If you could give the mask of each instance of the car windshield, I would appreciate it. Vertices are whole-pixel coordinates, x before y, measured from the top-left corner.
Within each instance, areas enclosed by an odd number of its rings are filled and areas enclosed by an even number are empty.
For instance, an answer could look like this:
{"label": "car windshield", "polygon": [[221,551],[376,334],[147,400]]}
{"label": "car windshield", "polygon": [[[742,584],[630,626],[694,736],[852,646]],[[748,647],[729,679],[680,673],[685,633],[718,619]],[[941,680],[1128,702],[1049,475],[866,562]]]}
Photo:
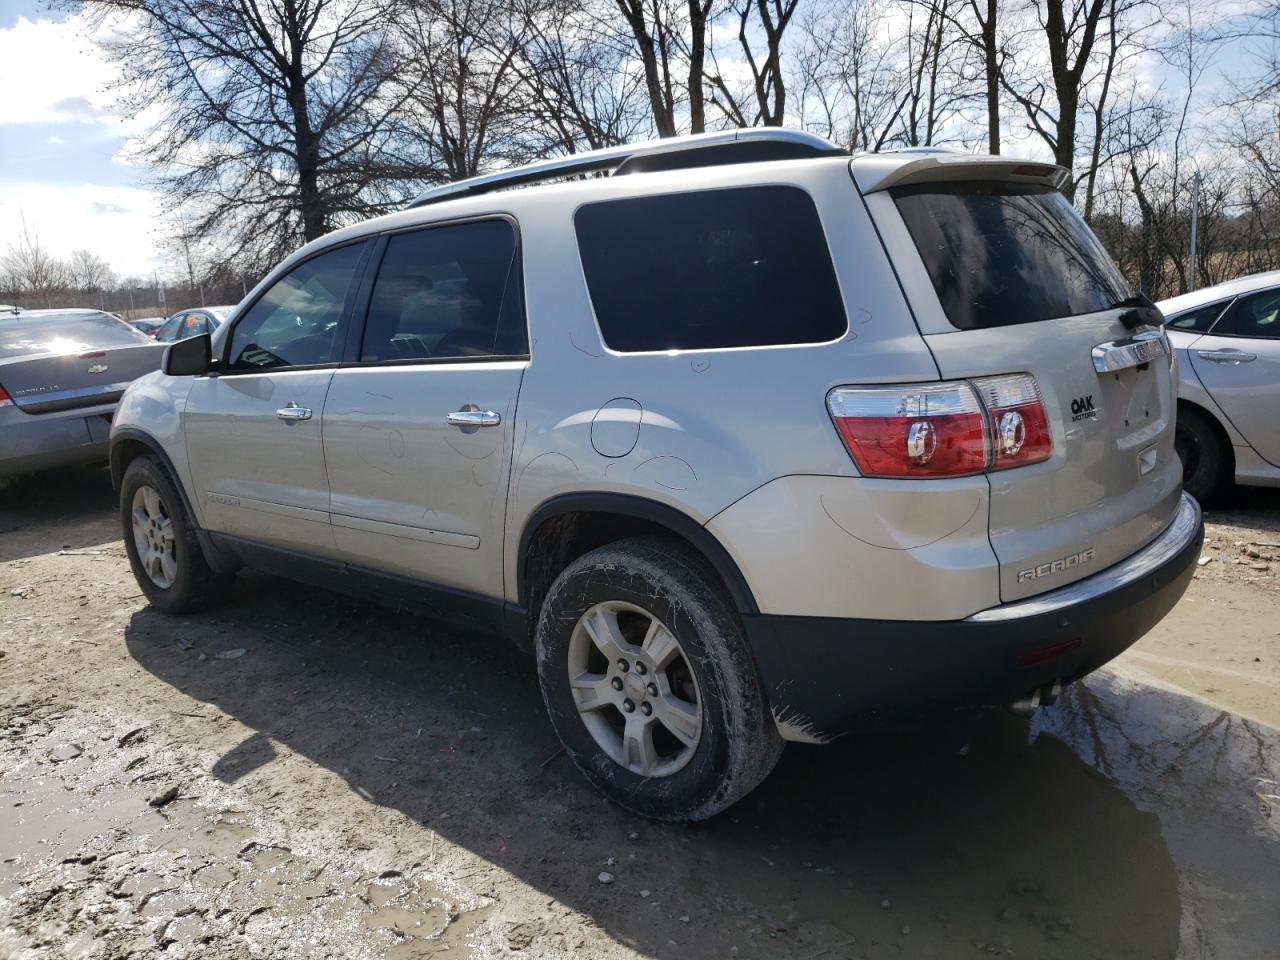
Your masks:
{"label": "car windshield", "polygon": [[1095,236],[1064,195],[1053,189],[992,182],[963,182],[903,187],[891,193],[924,263],[949,321],[958,329],[977,329],[1074,316],[1129,305],[1134,293]]}
{"label": "car windshield", "polygon": [[5,359],[22,356],[41,354],[73,355],[97,348],[132,346],[151,344],[150,339],[126,323],[106,315],[82,315],[66,314],[14,319],[0,322],[0,358]]}

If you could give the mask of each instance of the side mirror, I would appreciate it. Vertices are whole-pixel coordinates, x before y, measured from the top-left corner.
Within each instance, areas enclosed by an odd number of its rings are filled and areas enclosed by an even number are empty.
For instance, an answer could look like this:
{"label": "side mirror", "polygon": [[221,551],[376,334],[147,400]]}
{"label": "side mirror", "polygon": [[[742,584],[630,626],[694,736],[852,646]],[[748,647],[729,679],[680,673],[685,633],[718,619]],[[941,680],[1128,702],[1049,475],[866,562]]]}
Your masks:
{"label": "side mirror", "polygon": [[203,334],[188,339],[176,341],[166,348],[162,363],[162,369],[165,374],[171,376],[190,376],[204,374],[209,370],[212,362],[211,345],[211,335]]}

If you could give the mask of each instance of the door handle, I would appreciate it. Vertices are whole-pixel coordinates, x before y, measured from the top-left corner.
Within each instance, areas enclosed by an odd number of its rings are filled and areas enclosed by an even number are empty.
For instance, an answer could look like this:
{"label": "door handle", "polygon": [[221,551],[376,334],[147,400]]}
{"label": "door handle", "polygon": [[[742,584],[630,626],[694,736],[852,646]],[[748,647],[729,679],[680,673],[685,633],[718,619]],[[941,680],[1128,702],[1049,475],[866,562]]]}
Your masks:
{"label": "door handle", "polygon": [[284,407],[276,410],[276,417],[287,422],[292,422],[308,420],[312,417],[312,410],[298,405],[295,401],[291,401]]}
{"label": "door handle", "polygon": [[450,412],[447,416],[447,424],[464,427],[487,427],[496,426],[501,423],[501,417],[499,413],[491,411],[469,410]]}
{"label": "door handle", "polygon": [[1197,351],[1198,356],[1202,359],[1222,364],[1237,364],[1254,361],[1257,355],[1234,349],[1224,349],[1222,350],[1207,350]]}

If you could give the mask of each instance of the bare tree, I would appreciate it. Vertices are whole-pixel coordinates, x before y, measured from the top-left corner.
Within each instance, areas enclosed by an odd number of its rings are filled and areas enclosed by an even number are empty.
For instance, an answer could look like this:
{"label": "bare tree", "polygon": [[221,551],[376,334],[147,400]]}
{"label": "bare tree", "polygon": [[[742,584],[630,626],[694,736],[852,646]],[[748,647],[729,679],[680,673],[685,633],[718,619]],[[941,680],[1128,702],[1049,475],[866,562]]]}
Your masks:
{"label": "bare tree", "polygon": [[67,288],[68,274],[66,265],[41,245],[38,235],[32,230],[23,215],[21,219],[21,228],[15,240],[7,245],[6,253],[0,260],[0,273],[5,279],[5,284],[12,292],[49,305],[53,296]]}
{"label": "bare tree", "polygon": [[679,8],[672,0],[615,0],[618,9],[630,29],[642,64],[645,83],[655,127],[660,138],[674,136],[678,130],[676,115],[679,91],[675,74],[677,69],[676,60],[679,55],[679,26],[677,20]]}
{"label": "bare tree", "polygon": [[387,209],[402,193],[386,182],[382,160],[402,103],[389,95],[388,81],[398,65],[387,36],[388,0],[238,0],[224,3],[190,0],[62,0],[63,4],[87,10],[105,38],[104,45],[122,70],[121,92],[129,109],[160,105],[163,113],[140,155],[155,170],[173,208],[192,218],[201,233],[223,237],[227,249],[261,261],[275,259],[301,241],[314,239],[341,222]]}
{"label": "bare tree", "polygon": [[[653,121],[643,73],[627,68],[632,56],[633,39],[629,31],[618,31],[596,8],[603,0],[530,0],[524,16],[527,27],[515,68],[521,79],[522,101],[527,121],[524,136],[535,154],[605,147],[652,135]],[[612,13],[613,0],[606,0]]]}
{"label": "bare tree", "polygon": [[[740,52],[750,73],[751,84],[747,90],[740,89],[726,77],[713,55],[714,73],[709,73],[706,78],[711,87],[711,102],[718,107],[729,122],[737,127],[766,126],[781,126],[786,116],[786,85],[782,59],[783,37],[797,9],[798,0],[734,0],[731,10],[738,23],[737,38]],[[757,36],[763,36],[763,50],[757,49]]]}
{"label": "bare tree", "polygon": [[66,266],[66,278],[70,287],[80,292],[96,292],[111,288],[115,283],[115,274],[107,261],[88,250],[79,249],[71,253]]}
{"label": "bare tree", "polygon": [[[523,117],[516,97],[520,77],[515,62],[532,24],[519,10],[503,0],[420,0],[407,4],[398,21],[400,65],[391,84],[404,91],[402,127],[413,153],[403,158],[405,169],[411,172],[415,163],[422,164],[425,179],[456,181],[476,175],[488,161],[519,161],[527,158],[518,136]],[[426,150],[425,162],[417,153]]]}

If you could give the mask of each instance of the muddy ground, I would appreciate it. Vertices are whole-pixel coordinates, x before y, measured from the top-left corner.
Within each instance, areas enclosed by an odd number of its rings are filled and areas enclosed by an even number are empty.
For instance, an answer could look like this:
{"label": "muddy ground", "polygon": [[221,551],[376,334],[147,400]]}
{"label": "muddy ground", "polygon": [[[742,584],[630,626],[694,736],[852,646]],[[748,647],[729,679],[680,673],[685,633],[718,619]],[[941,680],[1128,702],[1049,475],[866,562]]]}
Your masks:
{"label": "muddy ground", "polygon": [[1094,957],[1271,958],[1280,956],[1280,545],[1280,491],[1240,492],[1232,507],[1210,512],[1209,544],[1188,596],[1152,636],[1028,722],[998,710],[905,734],[850,739],[829,747],[791,746],[769,782],[728,814],[697,827],[654,826],[597,798],[557,750],[528,661],[499,639],[475,636],[265,576],[243,575],[226,607],[184,620],[147,609],[125,562],[105,475],[93,472],[51,478],[0,494],[0,957],[390,958],[528,956],[693,958]]}

